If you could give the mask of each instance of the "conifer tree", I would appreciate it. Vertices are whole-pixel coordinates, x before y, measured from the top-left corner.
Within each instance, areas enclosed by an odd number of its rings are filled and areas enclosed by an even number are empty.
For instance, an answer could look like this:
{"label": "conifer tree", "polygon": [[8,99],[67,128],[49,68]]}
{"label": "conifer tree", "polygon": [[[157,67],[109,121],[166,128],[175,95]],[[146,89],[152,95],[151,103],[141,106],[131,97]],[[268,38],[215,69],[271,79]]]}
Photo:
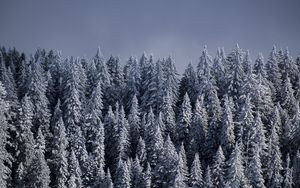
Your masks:
{"label": "conifer tree", "polygon": [[202,187],[203,183],[203,179],[202,175],[201,164],[199,158],[199,154],[197,153],[196,152],[194,160],[191,167],[190,177],[189,182],[190,186],[192,186],[194,188],[198,188]]}
{"label": "conifer tree", "polygon": [[136,95],[133,96],[131,107],[130,110],[128,117],[128,122],[130,129],[129,128],[130,139],[131,147],[132,145],[131,152],[132,156],[136,153],[137,147],[139,142],[141,125],[141,120],[139,116],[140,115],[138,107],[138,101]]}
{"label": "conifer tree", "polygon": [[246,177],[244,173],[243,159],[242,154],[240,147],[242,147],[237,143],[236,142],[235,147],[228,161],[227,162],[228,168],[227,172],[226,181],[227,186],[236,188],[241,187],[249,187],[248,183],[248,179]]}
{"label": "conifer tree", "polygon": [[178,125],[177,130],[177,143],[181,143],[183,142],[186,147],[188,144],[188,137],[190,129],[192,118],[192,111],[189,97],[187,93],[186,93],[184,97],[183,104],[182,102],[179,118],[177,125]]}
{"label": "conifer tree", "polygon": [[283,187],[290,188],[294,187],[293,186],[293,176],[292,178],[293,169],[294,168],[290,167],[290,158],[289,153],[286,158],[286,165],[284,174]]}
{"label": "conifer tree", "polygon": [[220,143],[221,143],[222,148],[224,148],[226,157],[227,156],[229,156],[233,149],[235,141],[234,127],[233,116],[230,106],[230,103],[227,95],[224,98],[224,104],[222,118],[221,137]]}
{"label": "conifer tree", "polygon": [[0,185],[1,187],[5,187],[8,185],[8,181],[11,171],[7,164],[9,164],[11,160],[11,156],[8,152],[6,148],[7,146],[9,137],[8,132],[8,123],[6,119],[6,114],[9,106],[8,105],[7,101],[5,101],[6,93],[6,92],[1,82],[0,80],[0,83],[0,131],[0,175]]}
{"label": "conifer tree", "polygon": [[116,171],[114,187],[117,188],[127,188],[131,186],[131,182],[130,175],[127,163],[125,161],[123,162],[121,158],[118,163],[117,171]]}
{"label": "conifer tree", "polygon": [[211,180],[214,187],[223,187],[225,182],[224,183],[225,176],[225,159],[222,148],[220,145],[214,157],[213,164],[211,167]]}
{"label": "conifer tree", "polygon": [[267,165],[268,167],[266,175],[267,182],[267,186],[276,187],[280,187],[282,182],[283,176],[282,178],[281,171],[283,168],[282,169],[281,152],[279,146],[278,128],[277,129],[276,124],[275,123],[272,127],[269,139],[268,146],[268,156]]}
{"label": "conifer tree", "polygon": [[78,159],[77,159],[75,154],[73,150],[70,153],[68,163],[69,161],[69,171],[70,175],[68,181],[68,187],[70,188],[81,187],[83,186],[81,176],[82,176],[82,172],[80,167],[79,164]]}

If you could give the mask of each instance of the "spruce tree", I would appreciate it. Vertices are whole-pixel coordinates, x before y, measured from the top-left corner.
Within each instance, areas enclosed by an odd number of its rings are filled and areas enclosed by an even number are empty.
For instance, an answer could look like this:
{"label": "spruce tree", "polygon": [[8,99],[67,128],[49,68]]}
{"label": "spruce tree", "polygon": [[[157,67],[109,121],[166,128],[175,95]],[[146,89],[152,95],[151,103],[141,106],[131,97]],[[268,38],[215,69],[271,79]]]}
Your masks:
{"label": "spruce tree", "polygon": [[213,164],[211,167],[211,180],[214,187],[219,187],[219,188],[223,187],[225,182],[224,183],[225,175],[225,157],[223,153],[222,147],[220,145],[214,157]]}
{"label": "spruce tree", "polygon": [[203,183],[203,181],[201,165],[199,158],[199,154],[197,153],[196,152],[194,160],[191,167],[189,182],[190,183],[188,184],[194,188],[198,188],[202,187]]}
{"label": "spruce tree", "polygon": [[0,80],[0,83],[0,131],[0,152],[1,150],[0,157],[0,185],[1,187],[5,187],[8,185],[8,181],[11,171],[7,164],[9,164],[11,160],[11,156],[8,152],[6,148],[7,146],[9,137],[8,132],[8,123],[6,119],[6,114],[9,106],[8,105],[7,101],[5,101],[5,98],[6,92],[1,82]]}

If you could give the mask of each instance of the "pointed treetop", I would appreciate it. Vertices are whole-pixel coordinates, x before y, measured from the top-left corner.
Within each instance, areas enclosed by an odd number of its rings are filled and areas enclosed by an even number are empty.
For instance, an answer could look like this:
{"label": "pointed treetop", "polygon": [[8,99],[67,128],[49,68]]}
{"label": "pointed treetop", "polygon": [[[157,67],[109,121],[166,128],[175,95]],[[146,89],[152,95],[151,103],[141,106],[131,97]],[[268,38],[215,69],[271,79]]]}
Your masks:
{"label": "pointed treetop", "polygon": [[102,57],[102,51],[100,46],[98,46],[97,50],[96,57]]}

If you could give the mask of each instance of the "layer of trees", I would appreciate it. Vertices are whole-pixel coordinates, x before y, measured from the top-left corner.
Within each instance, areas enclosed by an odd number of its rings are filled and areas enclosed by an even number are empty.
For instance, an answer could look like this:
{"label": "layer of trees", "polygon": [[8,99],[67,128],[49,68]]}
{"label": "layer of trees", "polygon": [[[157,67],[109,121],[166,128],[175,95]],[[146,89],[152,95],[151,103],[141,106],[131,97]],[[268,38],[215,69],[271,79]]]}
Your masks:
{"label": "layer of trees", "polygon": [[260,53],[258,58],[252,61],[249,52],[237,46],[229,53],[219,48],[214,58],[209,55],[206,48],[202,51],[197,67],[189,63],[181,76],[177,73],[174,61],[171,57],[156,60],[144,53],[140,58],[131,57],[125,62],[114,56],[105,58],[99,49],[92,59],[70,57],[63,60],[60,53],[53,51],[38,50],[32,55],[27,57],[15,49],[0,48],[0,187],[59,187],[81,187],[122,188],[137,187],[146,188],[155,187],[192,188],[233,187],[300,187],[300,56],[294,59],[290,55],[288,50],[277,50],[275,46],[266,59]]}

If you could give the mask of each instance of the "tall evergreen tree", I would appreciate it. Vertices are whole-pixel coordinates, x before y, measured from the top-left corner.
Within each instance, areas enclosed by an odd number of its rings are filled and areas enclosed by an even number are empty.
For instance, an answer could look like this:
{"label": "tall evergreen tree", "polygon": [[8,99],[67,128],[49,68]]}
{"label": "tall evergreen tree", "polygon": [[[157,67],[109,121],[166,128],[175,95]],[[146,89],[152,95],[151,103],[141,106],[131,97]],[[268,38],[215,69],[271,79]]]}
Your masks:
{"label": "tall evergreen tree", "polygon": [[214,157],[213,164],[211,167],[211,180],[214,187],[219,187],[219,188],[224,186],[225,172],[225,157],[223,153],[222,147],[220,145],[217,151],[217,152]]}
{"label": "tall evergreen tree", "polygon": [[197,153],[196,152],[194,160],[191,167],[189,183],[193,188],[198,188],[202,187],[203,183],[203,181],[201,165],[199,158],[199,154]]}
{"label": "tall evergreen tree", "polygon": [[181,143],[183,142],[186,147],[188,144],[188,137],[192,120],[192,111],[189,97],[187,93],[186,93],[184,97],[183,103],[182,103],[178,121],[177,126],[177,143]]}
{"label": "tall evergreen tree", "polygon": [[235,147],[228,161],[227,162],[228,168],[227,172],[226,181],[227,186],[236,188],[241,187],[249,187],[248,180],[245,175],[244,172],[245,170],[243,164],[244,163],[243,161],[242,152],[240,148],[241,147],[237,142],[235,146]]}
{"label": "tall evergreen tree", "polygon": [[0,126],[0,152],[0,179],[0,186],[3,187],[7,187],[8,183],[8,181],[11,171],[8,165],[9,164],[11,160],[11,156],[7,150],[8,138],[8,130],[9,126],[7,121],[6,119],[6,115],[8,108],[8,103],[5,99],[6,92],[0,80]]}

